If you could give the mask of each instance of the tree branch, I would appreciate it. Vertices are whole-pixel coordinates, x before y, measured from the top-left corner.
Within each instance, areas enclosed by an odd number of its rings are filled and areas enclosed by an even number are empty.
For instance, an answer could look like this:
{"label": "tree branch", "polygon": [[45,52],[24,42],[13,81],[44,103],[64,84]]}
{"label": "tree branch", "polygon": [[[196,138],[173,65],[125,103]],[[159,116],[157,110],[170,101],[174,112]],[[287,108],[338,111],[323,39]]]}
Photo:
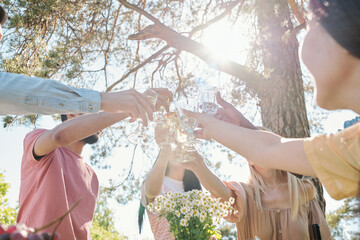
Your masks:
{"label": "tree branch", "polygon": [[256,91],[261,87],[265,80],[261,75],[252,70],[247,67],[230,60],[220,59],[217,55],[211,54],[211,50],[200,43],[184,36],[164,25],[155,24],[149,26],[145,28],[152,31],[147,31],[147,38],[158,38],[166,41],[168,45],[182,51],[185,51],[193,54],[201,59],[209,65],[216,68],[221,71],[226,73],[246,82],[248,89]]}
{"label": "tree branch", "polygon": [[[237,0],[230,3],[229,4],[224,12],[212,19],[207,22],[196,27],[190,32],[189,37],[190,38],[192,37],[195,32],[202,30],[206,28],[212,24],[220,20],[226,16],[226,15],[230,14],[233,9],[240,3],[240,0]],[[241,3],[243,6],[244,1],[242,1]]]}
{"label": "tree branch", "polygon": [[166,46],[164,47],[148,58],[143,62],[134,68],[130,70],[126,73],[118,80],[106,89],[107,92],[110,91],[118,84],[128,77],[128,76],[137,71],[148,63],[150,62],[161,54],[168,49],[169,49],[169,46]]}
{"label": "tree branch", "polygon": [[306,21],[304,16],[305,16],[304,12],[303,3],[303,1],[300,8],[300,10],[296,2],[294,1],[296,0],[288,0],[290,6],[296,18],[300,24],[301,26]]}
{"label": "tree branch", "polygon": [[[56,219],[49,223],[39,228],[36,228],[34,231],[34,233],[38,232],[47,228],[53,225],[53,224],[61,222],[75,207],[79,204],[82,199],[83,198],[81,198],[77,200],[66,212]],[[56,231],[56,228],[55,229]],[[53,234],[54,236],[54,233]]]}
{"label": "tree branch", "polygon": [[[185,51],[193,54],[201,59],[209,65],[218,69],[218,70],[233,76],[245,82],[248,88],[256,93],[258,93],[261,86],[265,83],[265,79],[259,74],[247,67],[230,60],[221,59],[213,54],[211,54],[211,50],[200,43],[184,36],[163,24],[153,16],[146,12],[145,16],[155,23],[155,24],[149,26],[135,34],[129,36],[129,40],[143,40],[151,38],[158,38],[166,41],[168,45],[182,51]],[[146,11],[130,4],[132,9],[142,14]],[[124,0],[119,0],[121,2],[127,2]],[[123,5],[128,7],[129,3]]]}
{"label": "tree branch", "polygon": [[144,10],[135,5],[128,2],[124,0],[117,0],[127,8],[131,9],[141,14],[142,15],[143,15],[150,20],[156,24],[160,23],[160,21]]}
{"label": "tree branch", "polygon": [[134,147],[131,161],[128,173],[126,177],[118,184],[110,187],[105,187],[104,186],[103,191],[110,192],[114,191],[123,184],[124,184],[124,183],[130,176],[131,175],[134,162],[134,158],[136,153],[136,150],[138,146],[138,145],[137,143]]}

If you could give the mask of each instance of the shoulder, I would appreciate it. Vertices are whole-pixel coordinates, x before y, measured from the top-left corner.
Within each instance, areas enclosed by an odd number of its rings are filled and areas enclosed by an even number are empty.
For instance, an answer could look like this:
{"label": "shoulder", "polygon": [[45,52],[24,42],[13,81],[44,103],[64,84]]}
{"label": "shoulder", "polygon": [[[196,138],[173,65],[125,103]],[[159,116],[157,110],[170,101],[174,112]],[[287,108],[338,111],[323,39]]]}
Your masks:
{"label": "shoulder", "polygon": [[228,182],[224,181],[225,185],[233,192],[233,197],[240,200],[244,203],[247,201],[247,198],[252,196],[252,189],[248,184],[241,182],[232,182],[234,181]]}
{"label": "shoulder", "polygon": [[38,129],[34,130],[26,134],[25,139],[28,138],[30,138],[42,135],[44,132],[49,131],[46,129]]}
{"label": "shoulder", "polygon": [[304,186],[305,189],[304,189],[307,195],[307,197],[309,201],[314,199],[316,196],[316,190],[313,184],[310,180],[300,180],[303,182]]}
{"label": "shoulder", "polygon": [[[310,149],[313,147],[324,147],[328,146],[331,150],[333,148],[337,148],[341,149],[341,146],[346,145],[347,142],[353,140],[357,141],[360,137],[360,123],[357,123],[343,130],[336,133],[318,135],[310,138],[306,138],[304,142],[305,144],[305,149],[306,151],[308,147]],[[322,152],[327,149],[322,149],[321,152]],[[318,150],[320,149],[313,149],[313,151]]]}
{"label": "shoulder", "polygon": [[28,133],[27,133],[24,139],[24,144],[33,142],[44,133],[48,131],[47,129],[37,129],[32,131]]}
{"label": "shoulder", "polygon": [[226,182],[228,181],[224,181],[225,185],[230,189],[234,191],[244,191],[244,190],[249,188],[249,186],[245,183],[232,181]]}

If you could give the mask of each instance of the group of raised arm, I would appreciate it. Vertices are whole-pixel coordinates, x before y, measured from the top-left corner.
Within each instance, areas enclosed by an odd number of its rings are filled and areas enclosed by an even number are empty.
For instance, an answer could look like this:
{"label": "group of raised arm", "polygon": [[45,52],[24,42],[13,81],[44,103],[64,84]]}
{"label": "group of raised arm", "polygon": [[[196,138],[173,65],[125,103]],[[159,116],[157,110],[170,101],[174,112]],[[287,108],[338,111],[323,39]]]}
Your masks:
{"label": "group of raised arm", "polygon": [[[216,197],[220,197],[226,200],[230,195],[236,197],[235,206],[238,210],[237,215],[228,216],[228,220],[236,223],[238,239],[252,239],[256,236],[262,239],[314,239],[315,235],[311,228],[314,223],[320,227],[321,239],[331,239],[329,229],[314,196],[314,188],[310,182],[298,179],[286,171],[318,177],[333,198],[340,199],[359,196],[360,170],[360,122],[338,133],[302,139],[287,139],[267,131],[257,130],[238,112],[218,96],[218,102],[223,107],[217,117],[193,112],[185,112],[189,116],[195,118],[199,121],[201,129],[195,133],[198,138],[213,139],[245,157],[249,162],[251,175],[248,183],[222,183],[206,166],[199,155],[191,162],[182,165],[195,173],[203,185]],[[302,44],[301,52],[302,60],[312,75],[315,82],[316,100],[319,106],[329,110],[340,109],[350,109],[360,114],[360,8],[360,2],[355,0],[345,2],[340,0],[311,0],[309,4],[313,17],[308,25],[308,32]]]}
{"label": "group of raised arm", "polygon": [[[261,239],[314,239],[315,234],[312,229],[312,225],[317,224],[320,228],[321,239],[331,239],[329,228],[315,196],[315,188],[309,181],[299,179],[290,173],[272,168],[263,168],[249,160],[250,176],[248,183],[224,182],[207,167],[202,157],[196,151],[191,154],[191,161],[182,162],[179,147],[173,152],[169,146],[162,146],[157,160],[144,181],[142,188],[142,205],[140,209],[145,207],[154,200],[156,196],[165,194],[167,192],[179,192],[186,189],[184,179],[184,170],[195,174],[197,178],[193,180],[196,184],[199,179],[204,188],[210,192],[214,197],[227,201],[234,196],[236,213],[225,217],[227,221],[235,223],[237,230],[238,239],[253,239],[257,236]],[[260,131],[254,126],[238,111],[229,103],[223,100],[219,93],[217,97],[218,103],[222,106],[214,118],[220,120],[217,124],[224,122],[237,127],[245,127],[254,131]],[[151,226],[155,239],[173,239],[169,229],[169,224],[165,218],[160,218],[154,213],[147,211]],[[162,143],[167,130],[156,128],[155,135],[158,144]],[[140,216],[142,222],[144,212],[140,211]]]}
{"label": "group of raised arm", "polygon": [[[218,94],[217,101],[222,107],[215,116],[185,111],[187,115],[198,120],[201,129],[195,132],[198,138],[213,139],[248,159],[251,174],[248,183],[224,182],[208,169],[201,156],[194,151],[191,162],[179,163],[179,149],[173,152],[170,146],[161,144],[168,133],[166,129],[156,129],[155,136],[157,143],[161,146],[158,158],[142,185],[142,210],[160,194],[201,188],[200,183],[215,196],[225,201],[234,196],[237,213],[227,216],[227,220],[236,223],[238,239],[252,239],[256,237],[263,239],[315,239],[311,228],[313,224],[319,225],[322,239],[331,239],[330,233],[315,197],[314,187],[310,182],[296,178],[289,172],[318,177],[331,196],[336,200],[359,195],[360,169],[360,123],[356,124],[338,133],[301,139],[287,139],[270,132],[261,130],[252,125],[244,116]],[[172,93],[166,89],[153,89],[159,97],[156,106],[143,94],[134,90],[106,93],[70,87],[55,81],[7,73],[0,73],[0,115],[13,114],[48,114],[61,113],[63,123],[51,130],[39,129],[29,133],[24,140],[24,153],[22,162],[18,222],[28,224],[35,228],[44,225],[63,213],[78,200],[82,199],[78,207],[64,219],[58,230],[63,239],[88,239],[98,193],[98,181],[95,173],[83,160],[81,156],[84,145],[95,143],[101,130],[128,117],[133,121],[140,117],[146,126],[153,118],[152,114],[162,106],[167,108],[172,99]],[[319,106],[329,110],[340,109],[351,109],[360,115],[360,0],[311,0],[309,6],[313,15],[301,49],[302,60],[315,80],[316,100]],[[147,212],[155,239],[174,239],[170,233],[168,223],[155,214]],[[6,12],[0,6],[0,22],[2,27],[6,20]]]}

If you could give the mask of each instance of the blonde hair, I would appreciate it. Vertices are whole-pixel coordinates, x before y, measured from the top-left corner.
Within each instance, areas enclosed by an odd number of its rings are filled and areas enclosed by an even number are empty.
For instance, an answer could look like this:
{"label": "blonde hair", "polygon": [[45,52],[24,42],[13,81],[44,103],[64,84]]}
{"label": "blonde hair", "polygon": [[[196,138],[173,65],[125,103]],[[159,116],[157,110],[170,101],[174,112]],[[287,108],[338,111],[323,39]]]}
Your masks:
{"label": "blonde hair", "polygon": [[[288,187],[290,198],[291,216],[294,220],[298,215],[304,215],[304,208],[301,206],[305,205],[305,210],[308,206],[310,192],[306,189],[306,184],[310,184],[310,188],[317,198],[315,188],[310,180],[302,180],[290,173],[282,170],[275,170],[278,177],[279,175],[281,180],[287,180]],[[263,210],[262,205],[261,196],[261,192],[266,193],[266,186],[262,177],[260,173],[256,169],[255,167],[249,164],[250,172],[249,183],[253,190],[256,204],[258,208],[262,211]],[[257,126],[258,129],[265,131],[272,132],[271,130],[265,127],[261,126]]]}
{"label": "blonde hair", "polygon": [[[314,188],[313,184],[308,180],[302,180],[290,173],[282,170],[275,170],[278,177],[279,175],[281,179],[287,179],[288,186],[290,198],[291,214],[292,218],[294,219],[299,215],[305,214],[303,206],[305,204],[306,207],[308,207],[309,197],[309,192],[305,185],[309,183],[312,188]],[[262,177],[260,173],[256,169],[255,167],[249,164],[250,171],[249,184],[253,190],[256,205],[261,211],[263,210],[261,198],[261,193],[266,193],[266,186]]]}

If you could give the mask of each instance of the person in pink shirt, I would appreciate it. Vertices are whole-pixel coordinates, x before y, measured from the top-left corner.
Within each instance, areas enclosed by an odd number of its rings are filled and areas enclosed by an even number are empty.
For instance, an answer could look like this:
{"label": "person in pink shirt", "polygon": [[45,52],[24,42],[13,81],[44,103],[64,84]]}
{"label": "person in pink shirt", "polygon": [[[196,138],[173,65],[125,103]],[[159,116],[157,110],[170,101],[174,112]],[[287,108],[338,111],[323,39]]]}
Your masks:
{"label": "person in pink shirt", "polygon": [[[63,122],[52,130],[38,129],[27,134],[24,140],[24,151],[21,168],[21,180],[19,202],[20,206],[16,222],[35,228],[41,227],[62,215],[76,202],[81,199],[77,206],[61,223],[57,231],[60,235],[60,239],[69,240],[82,240],[91,239],[90,231],[98,194],[98,179],[92,168],[85,163],[81,155],[84,145],[96,143],[101,130],[130,116],[129,112],[117,113],[108,113],[103,112],[91,114],[69,114],[61,116]],[[148,114],[150,119],[152,119],[151,113],[156,110],[148,98],[138,95],[142,100],[143,106],[137,106],[135,102],[129,103],[135,111],[143,110],[141,114]],[[54,225],[42,231],[53,232]],[[166,106],[161,101],[159,105]]]}

